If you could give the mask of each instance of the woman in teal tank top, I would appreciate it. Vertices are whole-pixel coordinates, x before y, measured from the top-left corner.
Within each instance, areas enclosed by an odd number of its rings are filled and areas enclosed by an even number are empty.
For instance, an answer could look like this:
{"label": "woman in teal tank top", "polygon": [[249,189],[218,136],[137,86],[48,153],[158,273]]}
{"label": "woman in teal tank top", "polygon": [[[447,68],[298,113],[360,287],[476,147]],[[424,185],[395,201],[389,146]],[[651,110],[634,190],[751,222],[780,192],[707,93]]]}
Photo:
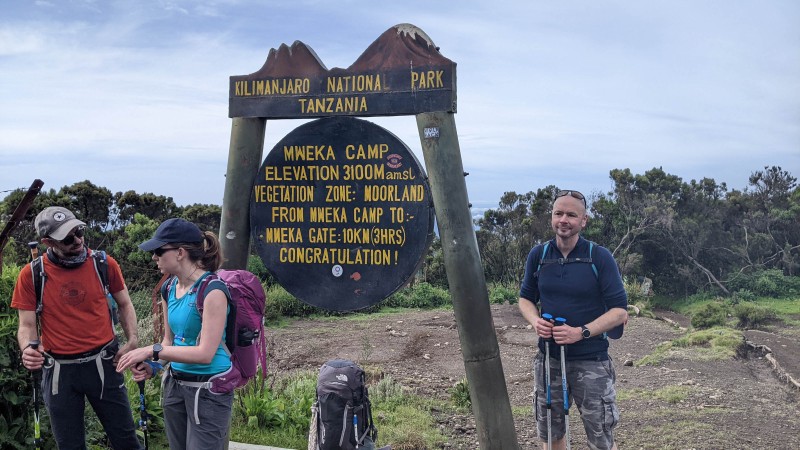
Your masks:
{"label": "woman in teal tank top", "polygon": [[170,275],[166,289],[162,289],[162,310],[165,314],[165,330],[162,342],[128,352],[118,363],[118,372],[130,368],[137,382],[154,376],[165,363],[171,363],[164,375],[163,406],[166,432],[171,449],[223,449],[227,443],[233,398],[232,386],[217,382],[231,376],[232,367],[229,353],[225,345],[225,327],[229,310],[227,288],[220,280],[210,281],[207,285],[201,314],[196,305],[198,290],[204,278],[218,269],[222,261],[222,257],[219,240],[213,232],[203,232],[194,224],[183,219],[173,218],[165,221],[158,228],[153,238],[139,245],[140,249],[153,253],[153,259],[162,273]]}

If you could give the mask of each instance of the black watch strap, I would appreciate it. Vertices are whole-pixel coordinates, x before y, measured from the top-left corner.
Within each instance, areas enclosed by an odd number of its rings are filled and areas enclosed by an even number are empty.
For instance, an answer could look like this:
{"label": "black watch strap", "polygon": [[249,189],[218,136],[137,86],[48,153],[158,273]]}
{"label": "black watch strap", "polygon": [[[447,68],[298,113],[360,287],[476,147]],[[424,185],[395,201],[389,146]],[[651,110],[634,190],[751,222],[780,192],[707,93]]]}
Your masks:
{"label": "black watch strap", "polygon": [[582,325],[581,328],[581,333],[584,339],[591,337],[591,333],[589,329],[584,325]]}

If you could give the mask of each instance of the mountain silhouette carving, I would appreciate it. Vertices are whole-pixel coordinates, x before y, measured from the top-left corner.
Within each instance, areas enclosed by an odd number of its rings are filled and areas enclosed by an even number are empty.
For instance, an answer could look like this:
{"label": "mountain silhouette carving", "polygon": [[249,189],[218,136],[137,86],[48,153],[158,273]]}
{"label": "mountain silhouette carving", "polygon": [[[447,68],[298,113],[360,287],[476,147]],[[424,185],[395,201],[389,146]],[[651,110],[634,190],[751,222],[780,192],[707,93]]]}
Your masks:
{"label": "mountain silhouette carving", "polygon": [[322,76],[329,72],[314,51],[304,43],[300,41],[295,41],[290,48],[285,44],[281,44],[277,50],[274,48],[270,49],[266,62],[260,69],[246,78],[259,77],[269,77],[273,78],[292,77],[305,77]]}
{"label": "mountain silhouette carving", "polygon": [[370,70],[401,69],[412,67],[429,66],[447,66],[454,63],[440,54],[438,49],[427,34],[419,28],[411,24],[406,23],[393,26],[376,39],[347,70],[353,72],[361,72]]}
{"label": "mountain silhouette carving", "polygon": [[404,23],[393,26],[378,37],[347,69],[335,68],[329,70],[310,47],[300,41],[295,41],[290,47],[283,43],[276,49],[270,49],[266,62],[258,71],[243,77],[234,77],[238,79],[301,77],[314,77],[323,76],[331,72],[341,75],[345,73],[361,73],[369,71],[401,69],[430,66],[453,66],[453,62],[441,54],[428,35],[419,28],[411,24]]}

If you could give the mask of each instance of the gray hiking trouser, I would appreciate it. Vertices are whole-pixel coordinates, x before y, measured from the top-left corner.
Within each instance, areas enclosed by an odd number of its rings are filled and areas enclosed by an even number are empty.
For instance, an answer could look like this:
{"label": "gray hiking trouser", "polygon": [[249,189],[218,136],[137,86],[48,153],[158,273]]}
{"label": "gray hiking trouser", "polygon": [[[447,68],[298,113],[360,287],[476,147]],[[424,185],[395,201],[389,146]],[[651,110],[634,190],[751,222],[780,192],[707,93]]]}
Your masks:
{"label": "gray hiking trouser", "polygon": [[[222,450],[228,440],[234,393],[216,394],[207,389],[180,385],[167,370],[164,376],[163,399],[163,409],[165,426],[170,450]],[[195,423],[195,413],[197,413],[200,424]]]}
{"label": "gray hiking trouser", "polygon": [[[590,360],[566,361],[567,382],[570,405],[570,429],[577,423],[578,411],[587,435],[588,447],[593,450],[602,450],[611,449],[614,444],[613,432],[619,422],[619,411],[616,403],[615,382],[616,377],[612,362],[610,358],[604,361]],[[550,357],[552,437],[554,441],[563,438],[565,434],[564,410],[560,360],[558,354]],[[536,415],[538,434],[541,440],[547,442],[547,402],[543,362],[545,356],[540,352],[534,359],[534,411]]]}

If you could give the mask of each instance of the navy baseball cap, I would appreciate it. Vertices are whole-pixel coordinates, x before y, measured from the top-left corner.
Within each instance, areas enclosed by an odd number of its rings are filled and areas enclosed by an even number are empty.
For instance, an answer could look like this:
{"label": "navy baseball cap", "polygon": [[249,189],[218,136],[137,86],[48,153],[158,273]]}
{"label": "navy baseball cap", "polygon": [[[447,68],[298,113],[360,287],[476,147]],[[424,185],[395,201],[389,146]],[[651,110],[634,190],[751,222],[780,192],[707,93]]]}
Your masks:
{"label": "navy baseball cap", "polygon": [[193,223],[181,218],[171,218],[161,223],[154,234],[153,238],[140,244],[139,248],[144,251],[150,252],[159,248],[168,243],[195,243],[204,241],[204,236],[201,230]]}

